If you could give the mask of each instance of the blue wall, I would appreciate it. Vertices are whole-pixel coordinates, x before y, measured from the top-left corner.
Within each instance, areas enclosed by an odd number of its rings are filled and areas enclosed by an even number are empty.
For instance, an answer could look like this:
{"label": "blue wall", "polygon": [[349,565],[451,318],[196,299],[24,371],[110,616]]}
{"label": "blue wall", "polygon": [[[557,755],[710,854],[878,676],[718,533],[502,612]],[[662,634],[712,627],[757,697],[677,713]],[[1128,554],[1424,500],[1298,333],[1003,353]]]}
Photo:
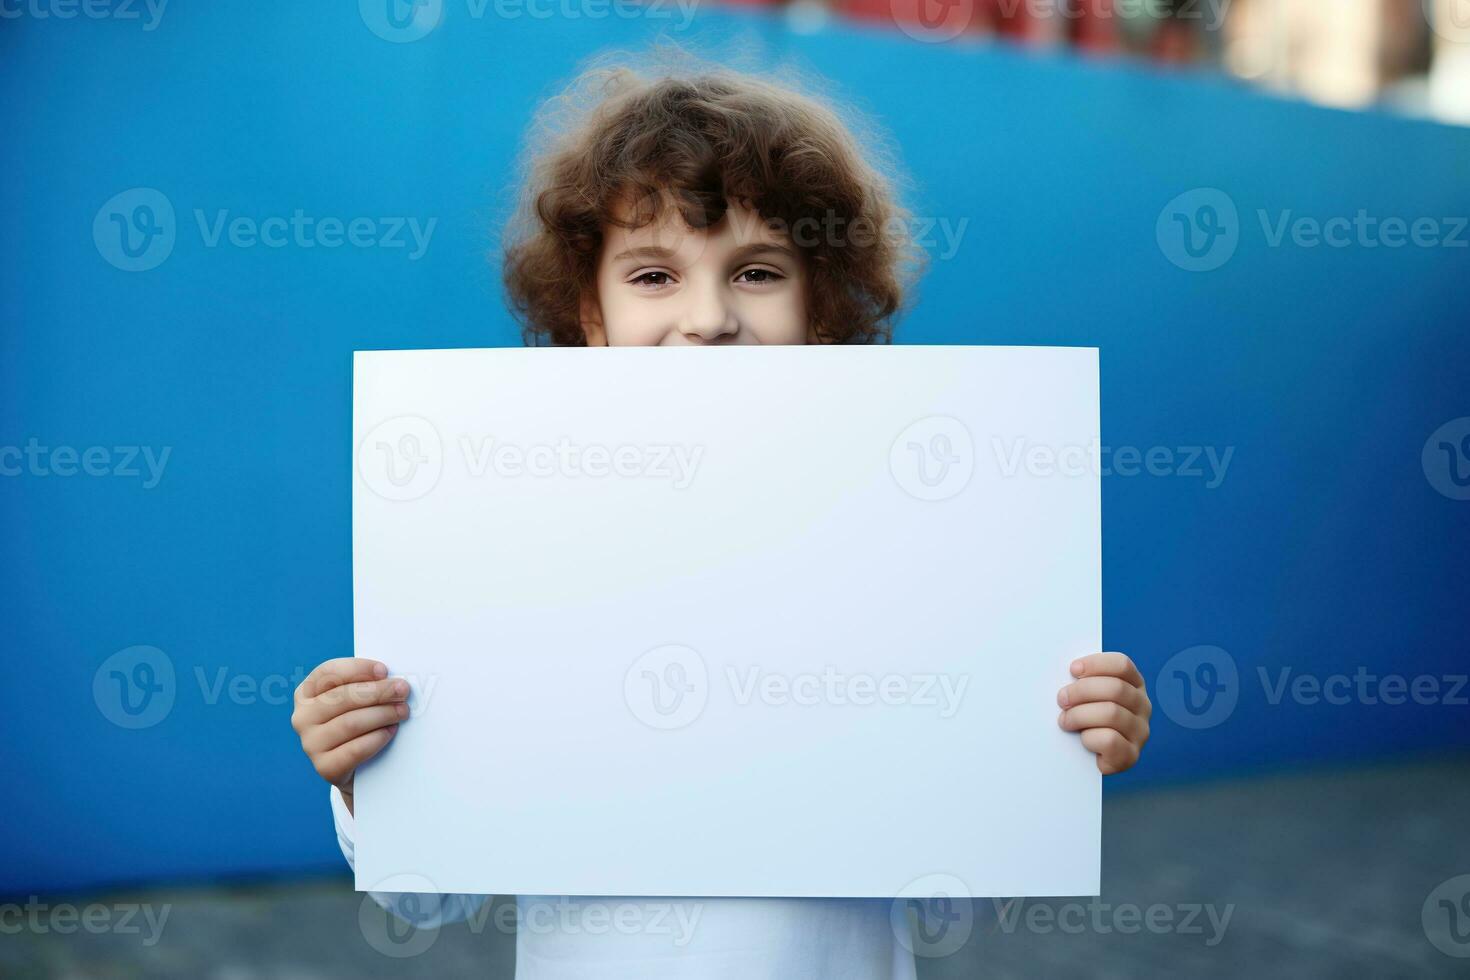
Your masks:
{"label": "blue wall", "polygon": [[[0,477],[0,601],[4,666],[0,893],[121,880],[339,867],[324,789],[299,751],[285,702],[302,669],[352,650],[349,502],[350,351],[357,348],[492,346],[518,342],[487,254],[509,202],[514,152],[533,105],[586,54],[610,44],[638,47],[669,20],[475,18],[451,0],[436,31],[416,43],[388,43],[370,32],[351,4],[177,3],[150,32],[137,20],[24,18],[0,22],[0,163],[0,446],[109,446],[172,450],[161,477],[20,475]],[[935,254],[900,342],[1097,345],[1103,350],[1103,439],[1109,446],[1234,448],[1224,481],[1143,475],[1105,480],[1105,638],[1155,676],[1177,650],[1216,644],[1238,671],[1234,709],[1197,722],[1167,689],[1145,765],[1111,787],[1470,744],[1470,709],[1445,705],[1271,704],[1255,672],[1463,674],[1470,631],[1470,504],[1435,491],[1420,456],[1431,431],[1470,412],[1470,252],[1462,248],[1270,247],[1255,214],[1439,217],[1470,214],[1470,132],[1375,115],[1350,115],[1275,101],[1214,80],[998,50],[918,44],[897,32],[849,26],[797,38],[763,15],[703,16],[679,39],[716,51],[743,37],[770,61],[793,55],[837,82],[893,131],[914,181],[917,213],[969,224],[954,256]],[[263,219],[301,209],[309,216],[438,218],[426,254],[411,261],[408,248],[206,247],[193,211]],[[1239,250],[1214,272],[1185,272],[1157,220],[1172,197],[1199,187],[1219,188],[1238,209]],[[149,271],[123,272],[92,225],[113,194],[154,187],[176,211],[176,240],[165,261]],[[156,724],[132,730],[106,697],[111,654],[141,644],[176,675],[171,708]],[[211,685],[239,676],[264,689],[211,696]]]}

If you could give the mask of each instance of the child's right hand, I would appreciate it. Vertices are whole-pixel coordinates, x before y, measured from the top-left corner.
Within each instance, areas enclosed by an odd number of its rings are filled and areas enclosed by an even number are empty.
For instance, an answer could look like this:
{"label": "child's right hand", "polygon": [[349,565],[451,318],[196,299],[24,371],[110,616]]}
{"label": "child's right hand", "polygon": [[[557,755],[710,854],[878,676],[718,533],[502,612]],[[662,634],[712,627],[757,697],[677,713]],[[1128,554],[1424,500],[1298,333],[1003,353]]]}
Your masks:
{"label": "child's right hand", "polygon": [[368,659],[342,658],[325,661],[313,670],[296,689],[291,723],[318,775],[338,788],[351,813],[353,778],[357,767],[380,752],[397,731],[398,723],[408,716],[409,683],[401,678],[388,678],[385,665]]}

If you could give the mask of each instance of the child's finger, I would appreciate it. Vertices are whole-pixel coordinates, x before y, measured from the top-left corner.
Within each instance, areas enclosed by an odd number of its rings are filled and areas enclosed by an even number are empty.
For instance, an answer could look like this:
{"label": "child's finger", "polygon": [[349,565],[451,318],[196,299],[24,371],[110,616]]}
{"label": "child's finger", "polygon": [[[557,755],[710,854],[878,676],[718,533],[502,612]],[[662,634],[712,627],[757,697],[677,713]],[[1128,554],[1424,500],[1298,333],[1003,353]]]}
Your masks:
{"label": "child's finger", "polygon": [[374,730],[397,724],[408,717],[407,703],[399,702],[395,704],[376,705],[348,711],[322,724],[308,729],[302,736],[303,747],[310,753],[322,753],[330,751],[358,737]]}
{"label": "child's finger", "polygon": [[1141,716],[1146,717],[1147,697],[1141,689],[1118,677],[1097,676],[1082,678],[1063,687],[1058,694],[1058,705],[1063,708],[1090,702],[1114,702]]}
{"label": "child's finger", "polygon": [[1118,677],[1138,687],[1144,687],[1144,682],[1142,676],[1131,659],[1122,653],[1105,652],[1089,655],[1073,662],[1070,671],[1074,677],[1101,676],[1109,676]]}
{"label": "child's finger", "polygon": [[322,778],[334,784],[339,784],[359,766],[379,753],[397,731],[397,724],[383,728],[379,728],[358,737],[328,752],[312,756],[313,766]]}
{"label": "child's finger", "polygon": [[1131,767],[1138,759],[1139,747],[1127,739],[1119,732],[1110,728],[1095,728],[1084,731],[1080,737],[1084,747],[1098,756],[1098,767],[1105,775],[1121,771]]}
{"label": "child's finger", "polygon": [[1148,722],[1119,704],[1108,702],[1098,702],[1074,706],[1063,711],[1059,719],[1060,726],[1069,731],[1084,731],[1090,729],[1110,729],[1116,731],[1129,740],[1141,743],[1148,737]]}
{"label": "child's finger", "polygon": [[362,658],[337,658],[318,665],[303,681],[296,691],[297,701],[317,696],[331,688],[355,681],[368,681],[385,678],[387,674],[386,666],[379,662]]}
{"label": "child's finger", "polygon": [[293,727],[299,734],[314,726],[321,725],[343,713],[358,708],[406,700],[409,694],[409,683],[401,678],[390,678],[381,681],[359,682],[342,685],[328,690],[321,695],[298,703],[292,717]]}

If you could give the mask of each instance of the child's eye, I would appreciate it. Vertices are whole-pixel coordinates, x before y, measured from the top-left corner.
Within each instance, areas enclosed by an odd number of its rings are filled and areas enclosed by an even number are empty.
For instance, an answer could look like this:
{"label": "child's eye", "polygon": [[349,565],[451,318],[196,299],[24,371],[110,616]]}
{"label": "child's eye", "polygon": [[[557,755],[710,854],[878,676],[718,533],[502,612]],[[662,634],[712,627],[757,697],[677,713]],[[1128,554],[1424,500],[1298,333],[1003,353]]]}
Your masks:
{"label": "child's eye", "polygon": [[[750,268],[743,271],[737,275],[737,281],[746,283],[755,284],[774,282],[784,278],[781,274],[773,270],[761,268]],[[757,278],[745,278],[753,276]]]}
{"label": "child's eye", "polygon": [[[650,271],[641,274],[630,280],[630,283],[650,287],[655,287],[667,285],[669,281],[669,273],[661,271]],[[662,277],[660,280],[656,277]]]}

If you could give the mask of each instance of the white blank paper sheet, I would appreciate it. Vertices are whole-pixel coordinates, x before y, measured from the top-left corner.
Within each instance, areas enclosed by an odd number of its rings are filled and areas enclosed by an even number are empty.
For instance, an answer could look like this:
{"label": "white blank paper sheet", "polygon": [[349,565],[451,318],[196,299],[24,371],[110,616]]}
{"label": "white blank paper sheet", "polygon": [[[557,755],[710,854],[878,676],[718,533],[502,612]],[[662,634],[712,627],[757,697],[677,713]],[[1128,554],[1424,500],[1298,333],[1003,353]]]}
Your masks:
{"label": "white blank paper sheet", "polygon": [[1056,695],[1074,658],[1101,650],[1098,351],[1084,348],[801,347],[504,349],[356,352],[354,361],[353,529],[355,650],[413,681],[412,713],[384,754],[356,775],[356,882],[360,889],[542,895],[891,897],[929,890],[985,896],[1090,895],[1099,892],[1100,775],[1077,737],[1058,728]]}

